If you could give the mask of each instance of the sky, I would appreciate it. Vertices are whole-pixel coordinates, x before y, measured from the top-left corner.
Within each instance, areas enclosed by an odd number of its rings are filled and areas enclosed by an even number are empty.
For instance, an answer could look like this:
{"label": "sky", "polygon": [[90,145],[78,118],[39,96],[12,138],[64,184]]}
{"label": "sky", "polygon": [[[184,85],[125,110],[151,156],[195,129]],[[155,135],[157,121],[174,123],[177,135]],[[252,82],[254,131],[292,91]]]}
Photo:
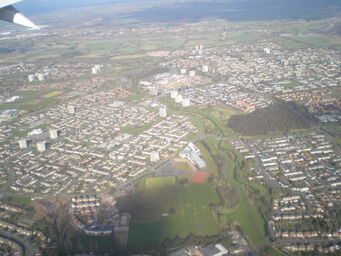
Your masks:
{"label": "sky", "polygon": [[99,5],[111,3],[123,2],[127,2],[128,1],[120,0],[56,0],[23,0],[23,1],[15,5],[16,8],[29,15],[37,15],[45,13],[50,12],[56,11],[69,8],[73,8],[89,6],[95,5]]}
{"label": "sky", "polygon": [[[147,9],[135,14],[136,18],[157,22],[188,19],[193,21],[211,17],[226,19],[234,21],[253,20],[282,19],[315,19],[341,16],[341,0],[164,0],[160,1],[152,0],[25,0],[15,5],[15,6],[26,15],[32,16],[49,13],[55,11],[59,11],[63,9],[91,6],[95,7],[100,5],[107,4],[146,2],[151,2],[158,3],[153,7]],[[170,8],[164,3],[178,3]]]}

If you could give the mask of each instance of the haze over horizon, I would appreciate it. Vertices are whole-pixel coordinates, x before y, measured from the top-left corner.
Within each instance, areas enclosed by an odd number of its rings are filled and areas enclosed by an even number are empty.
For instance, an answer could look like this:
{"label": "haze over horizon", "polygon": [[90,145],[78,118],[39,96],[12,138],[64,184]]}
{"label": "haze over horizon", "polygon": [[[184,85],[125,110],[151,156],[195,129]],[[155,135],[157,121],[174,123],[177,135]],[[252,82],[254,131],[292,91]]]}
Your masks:
{"label": "haze over horizon", "polygon": [[27,15],[39,15],[72,8],[78,8],[104,5],[138,3],[153,3],[155,6],[151,8],[147,8],[135,14],[136,17],[152,21],[190,20],[194,21],[209,17],[220,18],[233,21],[254,20],[283,19],[317,19],[333,17],[340,15],[341,11],[339,4],[340,0],[302,0],[298,1],[294,0],[239,0],[223,1],[219,0],[207,1],[186,1],[182,0],[178,1],[172,0],[166,1],[159,3],[153,0],[129,0],[125,1],[117,0],[101,0],[97,1],[91,0],[78,0],[53,2],[45,0],[27,0],[14,5]]}

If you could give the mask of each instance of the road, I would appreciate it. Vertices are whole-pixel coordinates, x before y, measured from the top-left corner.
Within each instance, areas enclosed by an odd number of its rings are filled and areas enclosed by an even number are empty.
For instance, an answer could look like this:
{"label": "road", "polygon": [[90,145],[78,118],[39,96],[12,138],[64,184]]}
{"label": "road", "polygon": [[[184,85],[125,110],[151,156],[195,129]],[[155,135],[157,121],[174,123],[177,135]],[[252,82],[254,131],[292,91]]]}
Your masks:
{"label": "road", "polygon": [[316,245],[318,245],[332,242],[336,243],[340,243],[341,241],[341,239],[279,239],[273,242],[267,242],[261,243],[255,246],[254,247],[255,252],[260,251],[266,247],[277,246],[281,245],[296,244],[303,244],[310,243]]}

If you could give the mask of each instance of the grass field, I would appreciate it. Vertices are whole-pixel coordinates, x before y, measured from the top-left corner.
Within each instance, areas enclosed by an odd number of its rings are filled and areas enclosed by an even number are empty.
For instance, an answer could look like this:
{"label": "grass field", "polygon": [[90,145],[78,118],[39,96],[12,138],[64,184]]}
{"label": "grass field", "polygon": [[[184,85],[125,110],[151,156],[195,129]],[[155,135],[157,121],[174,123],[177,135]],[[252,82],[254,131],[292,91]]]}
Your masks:
{"label": "grass field", "polygon": [[341,38],[336,36],[330,37],[332,36],[326,37],[325,35],[321,34],[313,34],[311,35],[299,37],[296,38],[298,41],[306,44],[312,46],[310,47],[322,48],[326,48],[341,47]]}
{"label": "grass field", "polygon": [[125,126],[120,128],[120,130],[122,133],[135,134],[135,133],[137,134],[142,132],[146,129],[143,127],[136,127],[131,125],[127,125]]}
{"label": "grass field", "polygon": [[23,97],[17,101],[13,103],[8,103],[0,105],[0,109],[2,110],[7,109],[16,109],[32,111],[44,108],[52,105],[58,102],[58,99],[41,99],[40,97],[46,94],[50,94],[53,89],[45,89],[41,90],[23,91],[18,91],[14,94]]}
{"label": "grass field", "polygon": [[12,204],[23,207],[27,206],[31,201],[31,199],[26,197],[14,196],[9,196],[4,199],[4,201],[7,203]]}
{"label": "grass field", "polygon": [[283,86],[286,87],[291,88],[291,89],[301,85],[299,82],[295,81],[291,81],[288,83],[284,83]]}
{"label": "grass field", "polygon": [[136,214],[133,219],[128,241],[128,245],[134,247],[139,247],[149,243],[159,243],[166,239],[173,239],[176,237],[185,238],[191,233],[196,236],[210,236],[219,234],[220,230],[219,224],[215,216],[210,209],[210,204],[219,204],[219,198],[215,191],[214,187],[210,184],[190,184],[169,188],[156,189],[142,192],[136,195],[135,204]]}
{"label": "grass field", "polygon": [[40,58],[55,57],[60,57],[64,54],[71,52],[73,52],[68,48],[54,48],[56,49],[46,50],[40,50],[32,52],[30,52],[32,53],[20,59],[27,61],[28,60],[36,60]]}
{"label": "grass field", "polygon": [[25,104],[19,104],[21,103],[15,104],[6,104],[0,105],[0,110],[13,109],[17,109],[30,111],[34,111],[48,107],[57,103],[59,101],[56,99],[52,99],[50,100],[46,100],[39,102],[36,103],[34,102],[30,104],[29,103]]}
{"label": "grass field", "polygon": [[58,96],[64,92],[62,91],[55,91],[48,93],[42,96],[45,98],[50,98]]}
{"label": "grass field", "polygon": [[146,56],[145,54],[131,54],[129,55],[123,55],[117,56],[110,58],[113,60],[131,59],[142,58]]}
{"label": "grass field", "polygon": [[170,176],[166,177],[156,177],[146,178],[145,183],[145,187],[149,189],[164,187],[166,187],[173,186],[177,184],[177,180],[175,176]]}
{"label": "grass field", "polygon": [[[251,205],[247,196],[245,192],[242,193],[240,201],[237,209],[230,213],[224,214],[228,222],[230,220],[238,223],[246,236],[251,243],[261,242],[264,237],[265,237],[264,222],[260,213],[255,207]],[[261,239],[257,234],[253,227],[253,225],[248,214],[248,209],[255,222],[255,225],[258,231],[260,231]]]}
{"label": "grass field", "polygon": [[178,163],[177,161],[177,166],[178,170],[181,170],[186,171],[191,170],[193,169],[190,164],[186,161],[179,161]]}
{"label": "grass field", "polygon": [[333,48],[340,49],[341,47],[341,38],[337,36],[335,36],[331,38],[321,34],[309,34],[311,35],[306,35],[298,37],[292,38],[275,37],[273,38],[273,42],[277,43],[286,48],[292,49],[301,48],[315,47],[316,48]]}

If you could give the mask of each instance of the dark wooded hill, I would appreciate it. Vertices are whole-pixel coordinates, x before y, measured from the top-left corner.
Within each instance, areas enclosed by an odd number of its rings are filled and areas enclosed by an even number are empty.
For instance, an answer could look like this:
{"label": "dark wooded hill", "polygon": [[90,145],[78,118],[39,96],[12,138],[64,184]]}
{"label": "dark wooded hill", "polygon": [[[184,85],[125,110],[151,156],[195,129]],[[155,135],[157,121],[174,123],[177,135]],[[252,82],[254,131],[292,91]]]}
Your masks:
{"label": "dark wooded hill", "polygon": [[294,129],[306,129],[311,127],[314,119],[303,107],[294,103],[279,102],[262,109],[258,109],[251,113],[246,115],[240,115],[232,116],[229,121],[228,126],[234,130],[234,131],[246,136],[265,135],[270,133],[281,132],[287,132]]}

